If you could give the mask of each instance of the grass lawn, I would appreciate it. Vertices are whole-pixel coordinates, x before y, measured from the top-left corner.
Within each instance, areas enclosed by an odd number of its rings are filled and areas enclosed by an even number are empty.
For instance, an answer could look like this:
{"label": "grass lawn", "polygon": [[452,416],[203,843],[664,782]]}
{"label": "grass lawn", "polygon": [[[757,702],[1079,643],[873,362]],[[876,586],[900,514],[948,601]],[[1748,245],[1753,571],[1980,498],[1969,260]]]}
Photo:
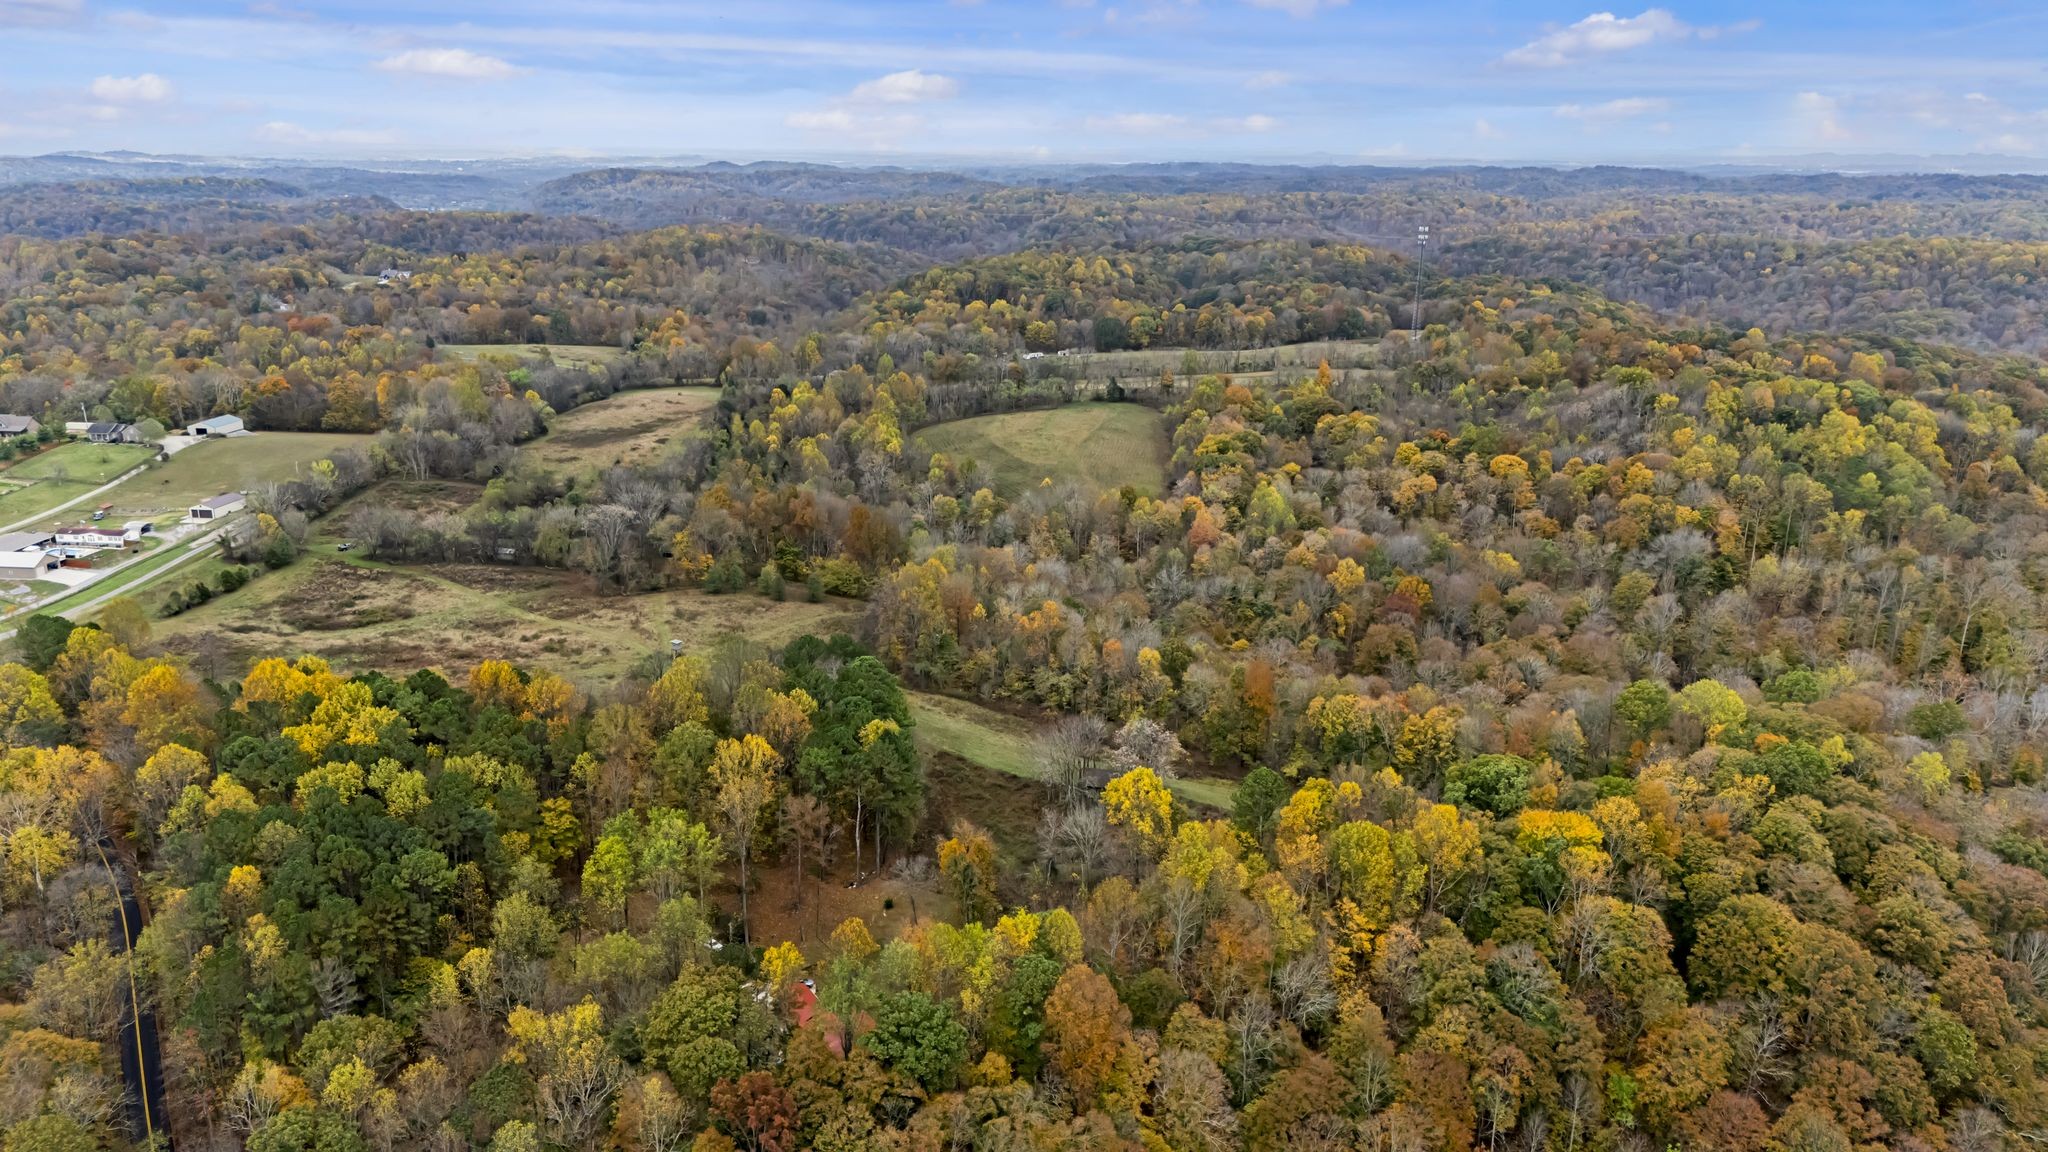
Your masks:
{"label": "grass lawn", "polygon": [[1046,480],[1076,480],[1109,490],[1129,486],[1153,495],[1165,491],[1169,445],[1164,416],[1154,410],[1135,404],[1079,403],[1056,409],[995,414],[935,425],[917,432],[914,439],[931,451],[978,461],[990,474],[998,491],[1013,496]]}
{"label": "grass lawn", "polygon": [[548,360],[559,366],[576,367],[610,363],[624,355],[624,350],[614,346],[539,344],[440,344],[435,349],[437,359],[447,361],[472,362],[486,355]]}
{"label": "grass lawn", "polygon": [[0,526],[40,515],[109,481],[154,457],[154,449],[136,445],[98,445],[82,442],[62,444],[0,470]]}
{"label": "grass lawn", "polygon": [[124,517],[182,512],[198,501],[227,491],[243,491],[262,482],[289,480],[304,473],[315,462],[342,448],[367,444],[371,437],[361,434],[262,431],[247,436],[229,437],[193,445],[110,493],[108,499],[115,504],[114,515]]}
{"label": "grass lawn", "polygon": [[[1032,780],[1040,779],[1036,745],[1041,725],[1030,720],[1011,716],[968,701],[924,692],[908,692],[917,738],[927,753],[939,753],[991,771]],[[1236,784],[1228,780],[1184,776],[1167,782],[1174,793],[1187,802],[1224,811],[1230,810]]]}
{"label": "grass lawn", "polygon": [[546,569],[489,565],[394,566],[319,547],[286,570],[263,573],[242,589],[158,624],[157,636],[175,650],[199,653],[223,675],[239,675],[255,658],[316,653],[344,671],[381,670],[400,675],[428,666],[459,677],[484,658],[502,658],[527,667],[548,669],[592,688],[610,686],[651,653],[666,652],[670,638],[681,639],[687,651],[702,651],[735,633],[774,646],[811,632],[825,634],[852,626],[858,609],[848,602],[775,602],[750,594],[719,596],[685,590],[627,596],[600,595],[583,576]]}
{"label": "grass lawn", "polygon": [[547,434],[522,448],[522,452],[557,471],[576,471],[641,461],[654,457],[687,428],[699,424],[718,401],[721,390],[710,386],[631,390],[591,404],[580,406],[555,417]]}

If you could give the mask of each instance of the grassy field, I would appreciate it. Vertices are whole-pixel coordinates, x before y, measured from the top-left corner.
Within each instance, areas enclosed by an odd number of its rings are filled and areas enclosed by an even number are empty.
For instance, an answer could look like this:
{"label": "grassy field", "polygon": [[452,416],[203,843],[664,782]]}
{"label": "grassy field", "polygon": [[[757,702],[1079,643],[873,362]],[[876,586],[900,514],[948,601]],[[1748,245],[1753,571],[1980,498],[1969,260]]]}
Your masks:
{"label": "grassy field", "polygon": [[650,653],[665,652],[671,638],[681,639],[688,650],[703,651],[727,635],[740,634],[770,644],[784,643],[807,632],[841,631],[853,623],[854,607],[846,602],[776,602],[752,595],[715,596],[686,590],[630,596],[599,595],[583,577],[546,569],[480,565],[398,566],[317,552],[285,570],[263,574],[242,589],[158,624],[158,635],[174,650],[204,654],[225,676],[239,673],[253,658],[313,653],[348,671],[379,669],[400,675],[425,666],[460,675],[484,658],[499,658],[552,671],[593,687],[614,682]]}
{"label": "grassy field", "polygon": [[0,470],[0,525],[12,524],[41,514],[110,481],[153,457],[154,449],[136,445],[96,445],[80,441],[59,445]]}
{"label": "grassy field", "polygon": [[558,366],[573,367],[608,364],[624,355],[625,350],[612,346],[530,344],[440,344],[435,349],[437,359],[445,361],[472,362],[485,355],[547,360]]}
{"label": "grassy field", "polygon": [[641,461],[654,457],[686,428],[697,423],[717,404],[721,390],[710,387],[682,387],[625,391],[602,401],[575,408],[554,418],[548,433],[521,450],[553,469],[573,471]]}
{"label": "grassy field", "polygon": [[[927,753],[942,754],[988,770],[1032,780],[1040,779],[1037,746],[1040,723],[1009,715],[964,700],[913,690],[909,695],[918,740]],[[1184,776],[1168,782],[1175,794],[1189,803],[1229,811],[1236,784],[1229,780]]]}
{"label": "grassy field", "polygon": [[1245,350],[1203,350],[1169,349],[1110,352],[1079,352],[1032,362],[1039,373],[1100,382],[1114,377],[1130,387],[1156,380],[1164,369],[1181,376],[1226,373],[1241,377],[1312,369],[1325,360],[1335,369],[1378,367],[1377,349],[1379,340],[1324,341]]}
{"label": "grassy field", "polygon": [[914,439],[929,450],[978,461],[990,472],[998,489],[1010,496],[1046,481],[1076,480],[1110,490],[1128,485],[1155,496],[1165,490],[1169,446],[1164,417],[1152,409],[1133,404],[1080,403],[1056,409],[996,414],[935,425],[917,432]]}
{"label": "grassy field", "polygon": [[107,496],[117,517],[181,512],[199,500],[229,491],[243,491],[262,482],[289,480],[303,473],[314,462],[341,448],[367,444],[369,435],[267,431],[195,444],[171,457],[169,461],[125,483]]}

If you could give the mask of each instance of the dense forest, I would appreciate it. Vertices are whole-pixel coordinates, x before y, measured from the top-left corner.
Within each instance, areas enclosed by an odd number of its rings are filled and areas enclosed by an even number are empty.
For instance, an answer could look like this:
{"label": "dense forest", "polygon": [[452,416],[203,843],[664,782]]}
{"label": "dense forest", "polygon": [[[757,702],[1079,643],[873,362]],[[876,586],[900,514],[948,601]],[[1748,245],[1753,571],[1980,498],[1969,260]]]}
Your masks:
{"label": "dense forest", "polygon": [[[508,563],[573,572],[593,601],[672,591],[848,602],[853,633],[667,652],[600,683],[509,663],[356,672],[287,650],[226,670],[183,657],[128,598],[85,621],[27,617],[0,672],[0,1140],[9,1151],[140,1146],[118,1049],[138,1008],[157,1029],[167,1134],[181,1148],[527,1150],[1062,1149],[1450,1152],[1992,1152],[2048,1140],[2048,409],[2033,301],[2038,189],[2026,180],[1755,178],[1593,173],[1081,172],[1050,178],[782,169],[583,174],[535,188],[580,212],[427,213],[317,201],[286,185],[159,191],[163,230],[0,236],[0,408],[61,421],[78,408],[169,423],[232,410],[262,427],[376,432],[304,478],[253,494],[271,537],[332,516],[373,564]],[[916,431],[966,415],[1119,399],[1157,410],[1169,465],[1158,490],[1003,484],[985,461],[925,448]],[[952,800],[911,707],[917,693],[1030,717],[1034,830],[1018,835]],[[599,466],[556,467],[530,446],[574,408],[632,388],[715,383],[716,408],[648,455]],[[787,938],[761,930],[882,875],[926,885],[936,901]],[[1362,232],[1452,204],[1500,225],[1416,264]],[[1235,375],[1200,357],[1315,342],[1344,348],[1337,362]],[[608,196],[662,214],[664,189],[771,214],[600,220]],[[446,345],[601,345],[590,367],[444,351]],[[434,481],[468,494],[453,508],[385,498],[395,483]],[[148,911],[132,952],[106,932],[127,887]],[[1101,380],[1068,353],[1172,353]],[[1190,776],[1229,784],[1219,805],[1182,788]]]}

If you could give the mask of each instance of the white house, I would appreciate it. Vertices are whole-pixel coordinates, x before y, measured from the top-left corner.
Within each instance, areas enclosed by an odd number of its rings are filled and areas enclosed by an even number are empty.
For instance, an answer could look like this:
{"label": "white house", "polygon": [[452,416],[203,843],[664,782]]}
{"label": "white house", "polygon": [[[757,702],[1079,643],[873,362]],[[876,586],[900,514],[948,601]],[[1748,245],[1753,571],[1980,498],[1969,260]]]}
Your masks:
{"label": "white house", "polygon": [[246,497],[243,493],[231,492],[204,500],[189,509],[188,517],[193,520],[209,520],[224,517],[242,509],[246,506]]}
{"label": "white house", "polygon": [[120,548],[128,541],[125,533],[121,528],[84,525],[58,529],[55,535],[56,544],[63,547],[102,548]]}

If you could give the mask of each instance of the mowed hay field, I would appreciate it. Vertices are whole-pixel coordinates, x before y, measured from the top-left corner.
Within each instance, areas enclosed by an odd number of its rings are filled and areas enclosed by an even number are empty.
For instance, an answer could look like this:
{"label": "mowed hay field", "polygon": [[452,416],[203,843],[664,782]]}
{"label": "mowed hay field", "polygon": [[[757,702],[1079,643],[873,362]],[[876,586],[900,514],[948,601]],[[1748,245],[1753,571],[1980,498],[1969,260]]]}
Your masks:
{"label": "mowed hay field", "polygon": [[687,429],[700,423],[717,404],[721,390],[713,386],[630,390],[598,402],[578,407],[555,417],[547,434],[523,447],[522,451],[550,468],[574,471],[642,461],[657,455]]}
{"label": "mowed hay field", "polygon": [[808,632],[824,634],[852,627],[859,607],[849,602],[776,602],[751,594],[718,596],[687,590],[626,596],[598,594],[586,577],[547,569],[489,565],[394,566],[365,560],[310,555],[287,569],[262,575],[243,589],[156,624],[156,634],[170,649],[197,656],[210,675],[235,676],[261,656],[315,654],[346,672],[381,670],[400,676],[423,666],[460,676],[486,657],[549,670],[592,687],[613,683],[649,654],[667,651],[670,639],[681,639],[687,651],[703,652],[730,634],[777,646]]}
{"label": "mowed hay field", "polygon": [[608,364],[624,355],[624,350],[610,346],[534,344],[442,344],[435,347],[436,358],[448,362],[473,362],[486,355],[523,359],[546,360],[561,367],[583,367]]}
{"label": "mowed hay field", "polygon": [[124,472],[149,461],[155,454],[154,449],[138,445],[99,445],[81,441],[62,444],[12,464],[0,472],[0,526],[34,518],[115,479]]}
{"label": "mowed hay field", "polygon": [[1054,409],[1016,412],[977,417],[932,426],[915,433],[915,440],[932,452],[978,461],[989,473],[999,491],[1012,496],[1046,481],[1074,480],[1105,489],[1132,487],[1153,496],[1164,492],[1170,451],[1163,414],[1137,404],[1081,403]]}
{"label": "mowed hay field", "polygon": [[308,473],[313,463],[343,448],[364,446],[372,438],[366,434],[262,431],[245,436],[228,437],[197,443],[172,456],[170,460],[121,485],[106,497],[117,515],[152,514],[183,510],[202,499],[226,492],[246,490],[263,483],[290,480]]}

